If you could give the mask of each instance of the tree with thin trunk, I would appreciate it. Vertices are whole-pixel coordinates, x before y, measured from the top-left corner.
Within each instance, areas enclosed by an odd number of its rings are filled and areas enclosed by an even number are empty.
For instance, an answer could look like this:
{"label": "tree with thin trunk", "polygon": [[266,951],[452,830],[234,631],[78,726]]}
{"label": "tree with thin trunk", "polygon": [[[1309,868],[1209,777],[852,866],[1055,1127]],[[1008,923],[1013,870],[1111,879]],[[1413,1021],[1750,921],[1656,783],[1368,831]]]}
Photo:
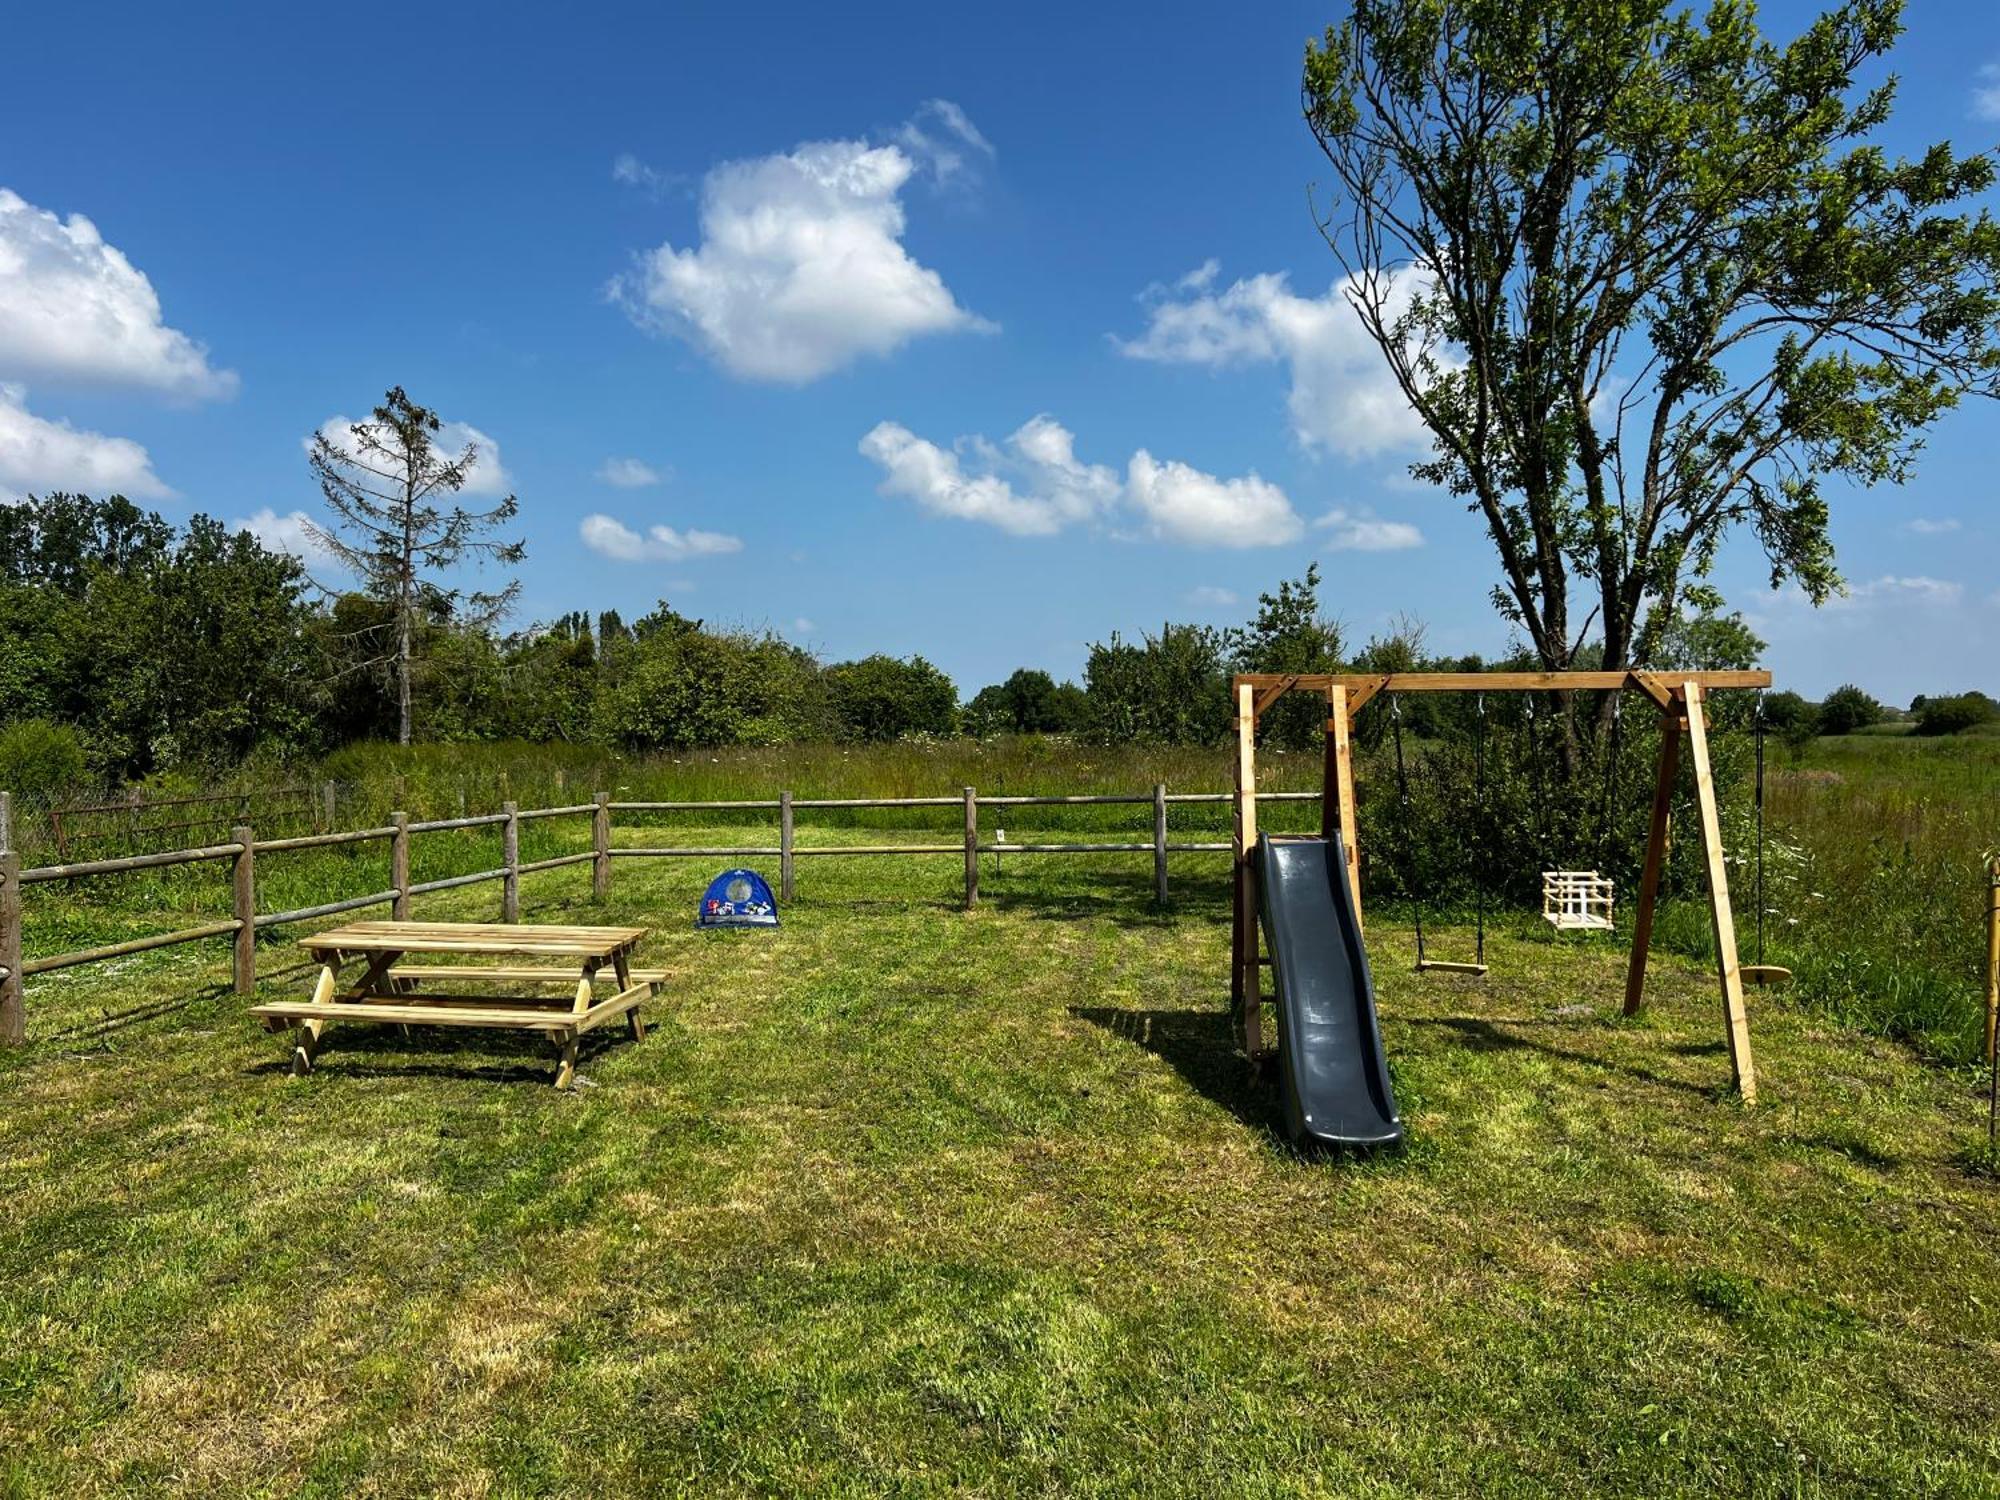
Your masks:
{"label": "tree with thin trunk", "polygon": [[1681,609],[1719,603],[1706,579],[1726,536],[1746,524],[1765,550],[1773,587],[1792,580],[1817,604],[1839,590],[1823,482],[1903,481],[1930,425],[1967,395],[2000,395],[2000,226],[1964,207],[1995,181],[1989,154],[1960,157],[1945,143],[1903,160],[1873,142],[1892,111],[1895,80],[1858,84],[1901,34],[1902,0],[1848,0],[1782,46],[1760,34],[1750,0],[1717,0],[1698,16],[1661,0],[1352,0],[1351,16],[1306,50],[1303,110],[1338,183],[1320,226],[1346,273],[1345,292],[1433,444],[1411,473],[1466,500],[1499,552],[1497,603],[1551,670],[1571,667],[1585,651],[1611,670],[1652,664]]}
{"label": "tree with thin trunk", "polygon": [[311,443],[309,464],[335,520],[330,527],[307,522],[308,532],[333,560],[358,577],[367,593],[388,607],[383,649],[362,665],[392,667],[398,701],[398,742],[407,745],[412,737],[412,677],[420,662],[422,637],[435,624],[482,630],[503,615],[519,591],[518,579],[494,591],[474,591],[448,585],[445,577],[460,564],[513,566],[524,558],[524,543],[490,535],[517,515],[518,503],[511,493],[489,510],[470,511],[448,500],[463,489],[480,455],[474,443],[452,457],[435,446],[442,424],[436,413],[417,404],[396,386],[366,421],[351,423],[341,440],[320,431]]}

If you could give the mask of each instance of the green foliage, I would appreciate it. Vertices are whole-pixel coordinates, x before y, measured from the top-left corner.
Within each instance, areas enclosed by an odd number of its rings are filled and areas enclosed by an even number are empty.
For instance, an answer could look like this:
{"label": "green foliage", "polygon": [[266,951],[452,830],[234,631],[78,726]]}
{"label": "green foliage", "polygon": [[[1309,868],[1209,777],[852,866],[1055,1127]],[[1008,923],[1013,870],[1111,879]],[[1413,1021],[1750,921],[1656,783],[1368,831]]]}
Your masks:
{"label": "green foliage", "polygon": [[1992,158],[1938,144],[1904,160],[1875,144],[1892,111],[1894,80],[1868,85],[1901,31],[1902,0],[1844,0],[1783,46],[1764,38],[1747,3],[1674,10],[1663,0],[1353,0],[1349,17],[1306,50],[1304,112],[1345,197],[1324,224],[1362,322],[1435,445],[1412,473],[1463,498],[1484,523],[1501,565],[1495,600],[1549,667],[1570,667],[1594,615],[1606,667],[1654,663],[1684,598],[1713,605],[1704,580],[1726,535],[1747,526],[1767,552],[1773,584],[1792,578],[1817,602],[1838,588],[1823,479],[1871,484],[1907,476],[1927,428],[1968,394],[2000,394],[2000,225],[1976,205],[1995,181]]}
{"label": "green foliage", "polygon": [[974,735],[989,736],[997,734],[1068,733],[1081,727],[1087,714],[1087,701],[1082,690],[1068,682],[1057,684],[1046,671],[1025,668],[1016,671],[1003,683],[985,687],[968,702],[961,716],[961,728]]}
{"label": "green foliage", "polygon": [[482,631],[503,615],[520,588],[516,579],[493,591],[468,591],[451,581],[460,565],[514,565],[525,555],[524,543],[490,535],[514,519],[519,505],[511,493],[486,512],[441,503],[464,487],[478,458],[475,445],[449,456],[434,446],[443,424],[437,413],[416,403],[398,386],[389,391],[368,422],[354,423],[336,440],[323,431],[313,436],[308,463],[334,521],[330,529],[309,523],[311,534],[335,561],[362,580],[364,593],[389,611],[389,619],[368,637],[372,648],[367,663],[388,665],[396,685],[399,741],[409,743],[413,733],[413,680],[425,660],[422,645],[442,639],[434,627],[455,622]]}
{"label": "green foliage", "polygon": [[83,738],[73,727],[36,719],[21,719],[0,728],[0,787],[29,802],[43,802],[77,791],[87,781],[88,761]]}
{"label": "green foliage", "polygon": [[1818,734],[1835,736],[1851,734],[1877,723],[1882,719],[1882,704],[1857,686],[1848,684],[1835,689],[1820,705],[1817,717]]}
{"label": "green foliage", "polygon": [[[1282,580],[1276,592],[1260,594],[1257,613],[1249,624],[1230,639],[1235,671],[1247,673],[1327,673],[1339,670],[1342,644],[1339,626],[1321,614],[1318,593],[1320,574],[1314,562],[1299,580]],[[1291,749],[1308,748],[1322,741],[1326,716],[1324,703],[1307,694],[1289,694],[1259,720],[1262,740]]]}
{"label": "green foliage", "polygon": [[1205,745],[1220,742],[1232,721],[1227,668],[1227,641],[1223,634],[1207,626],[1165,624],[1158,636],[1145,635],[1139,645],[1127,642],[1115,631],[1108,641],[1091,645],[1085,669],[1085,688],[1089,709],[1086,732],[1099,743],[1135,742],[1172,745]]}
{"label": "green foliage", "polygon": [[889,741],[916,735],[947,735],[955,732],[957,720],[957,693],[950,679],[920,655],[903,659],[877,654],[856,661],[837,664],[825,670],[826,686],[840,733],[846,738],[861,741]]}
{"label": "green foliage", "polygon": [[634,750],[775,743],[827,733],[833,725],[826,682],[810,655],[771,635],[715,634],[663,605],[635,626],[631,639],[607,641],[594,717],[597,735],[609,743]]}
{"label": "green foliage", "polygon": [[1927,736],[1957,734],[2000,719],[2000,705],[1983,693],[1973,691],[1961,694],[1924,698],[1915,712],[1915,734]]}
{"label": "green foliage", "polygon": [[254,538],[197,515],[178,536],[159,517],[138,513],[118,496],[103,502],[56,496],[7,508],[0,540],[0,607],[0,718],[40,716],[79,726],[98,769],[110,779],[141,775],[172,764],[224,765],[263,743],[291,753],[317,747],[309,609],[302,570],[293,558],[267,551]]}

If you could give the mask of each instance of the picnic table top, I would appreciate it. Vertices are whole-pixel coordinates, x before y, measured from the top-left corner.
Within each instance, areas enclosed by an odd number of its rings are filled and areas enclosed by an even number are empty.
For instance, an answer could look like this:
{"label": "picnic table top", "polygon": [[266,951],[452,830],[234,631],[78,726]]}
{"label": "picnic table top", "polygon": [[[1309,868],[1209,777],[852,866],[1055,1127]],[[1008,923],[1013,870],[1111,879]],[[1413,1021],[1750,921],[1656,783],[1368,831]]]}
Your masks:
{"label": "picnic table top", "polygon": [[350,923],[307,936],[302,943],[309,951],[494,954],[527,954],[607,959],[636,945],[648,935],[647,928],[598,926],[543,926],[514,924],[363,921]]}

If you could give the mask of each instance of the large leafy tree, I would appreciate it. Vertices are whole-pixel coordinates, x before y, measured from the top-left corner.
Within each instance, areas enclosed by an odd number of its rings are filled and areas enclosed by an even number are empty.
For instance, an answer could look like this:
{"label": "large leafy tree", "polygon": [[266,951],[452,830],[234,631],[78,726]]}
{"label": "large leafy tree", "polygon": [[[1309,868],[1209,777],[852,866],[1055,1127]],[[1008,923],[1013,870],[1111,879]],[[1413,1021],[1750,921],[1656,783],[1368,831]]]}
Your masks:
{"label": "large leafy tree", "polygon": [[1992,161],[1939,144],[1911,159],[1892,157],[1872,141],[1891,113],[1894,80],[1863,89],[1856,77],[1887,53],[1901,30],[1902,0],[1847,0],[1783,46],[1761,35],[1750,0],[1717,0],[1698,16],[1661,0],[1353,0],[1350,18],[1306,51],[1304,110],[1339,185],[1322,227],[1347,274],[1347,295],[1435,447],[1412,473],[1463,498],[1483,520],[1501,561],[1495,600],[1549,668],[1566,668],[1599,641],[1608,668],[1653,662],[1682,606],[1716,604],[1704,579],[1726,535],[1748,525],[1767,552],[1773,585],[1792,579],[1817,602],[1838,588],[1824,483],[1903,480],[1930,424],[1967,395],[2000,391],[2000,226],[1966,205],[1994,182]]}
{"label": "large leafy tree", "polygon": [[361,579],[368,593],[391,610],[376,651],[365,660],[387,664],[396,683],[398,743],[409,744],[412,731],[412,677],[427,622],[444,621],[482,632],[504,613],[519,590],[517,579],[494,591],[465,590],[446,581],[461,562],[513,565],[524,557],[523,543],[490,535],[517,515],[517,500],[510,494],[489,510],[473,511],[448,501],[463,489],[479,456],[474,444],[451,456],[436,447],[442,420],[396,387],[390,390],[369,421],[352,423],[339,442],[322,431],[312,441],[308,462],[335,520],[329,528],[308,524],[314,537],[338,563]]}

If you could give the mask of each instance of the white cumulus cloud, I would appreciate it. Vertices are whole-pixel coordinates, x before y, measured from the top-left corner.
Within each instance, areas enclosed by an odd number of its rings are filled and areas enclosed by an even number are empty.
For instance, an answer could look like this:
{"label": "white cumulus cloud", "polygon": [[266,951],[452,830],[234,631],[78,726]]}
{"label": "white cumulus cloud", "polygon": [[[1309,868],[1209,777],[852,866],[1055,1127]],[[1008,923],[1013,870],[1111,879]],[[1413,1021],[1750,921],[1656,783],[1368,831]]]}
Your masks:
{"label": "white cumulus cloud", "polygon": [[1975,117],[1984,120],[2000,120],[2000,62],[1989,62],[1981,67],[1978,71],[1972,97],[1972,111]]}
{"label": "white cumulus cloud", "polygon": [[1314,526],[1329,533],[1329,549],[1378,552],[1410,549],[1424,546],[1424,538],[1419,528],[1412,523],[1384,520],[1367,511],[1355,512],[1337,506],[1315,521]]}
{"label": "white cumulus cloud", "polygon": [[740,552],[742,540],[732,535],[694,529],[683,531],[661,524],[650,525],[643,534],[607,514],[595,513],[584,517],[578,532],[586,547],[611,560],[634,563],[675,561]]}
{"label": "white cumulus cloud", "polygon": [[27,495],[69,490],[100,496],[118,493],[135,500],[170,498],[176,493],[154,473],[146,448],[129,439],[106,435],[39,417],[27,410],[25,390],[21,386],[0,384],[0,501],[15,502]]}
{"label": "white cumulus cloud", "polygon": [[[717,165],[703,179],[700,214],[701,244],[690,249],[663,244],[639,257],[634,269],[612,282],[609,293],[641,327],[688,341],[739,378],[797,384],[811,382],[868,355],[885,355],[920,336],[993,327],[958,303],[937,272],[916,262],[901,243],[906,225],[901,193],[926,160],[940,176],[949,174],[937,150],[924,157],[911,142],[875,145],[857,139],[805,143],[789,152]],[[942,149],[957,167],[983,140],[954,105],[949,113],[935,114],[954,146]]]}
{"label": "white cumulus cloud", "polygon": [[[1964,597],[1963,583],[1921,575],[1884,575],[1849,587],[1845,599],[1852,602],[1879,602],[1933,606],[1955,605]],[[1832,603],[1842,602],[1838,597]]]}
{"label": "white cumulus cloud", "polygon": [[1962,523],[1956,518],[1944,518],[1940,519],[1917,517],[1904,523],[1904,529],[1914,534],[1927,536],[1951,534],[1960,530]]}
{"label": "white cumulus cloud", "polygon": [[1237,548],[1276,545],[1296,540],[1304,530],[1284,491],[1253,474],[1224,480],[1178,461],[1156,461],[1144,448],[1134,454],[1128,466],[1127,495],[1130,504],[1146,517],[1156,535],[1187,544]]}
{"label": "white cumulus cloud", "polygon": [[[502,461],[498,442],[476,427],[460,422],[445,422],[432,437],[433,448],[441,457],[453,460],[470,448],[473,456],[461,494],[474,497],[497,497],[505,494],[511,481]],[[320,426],[319,434],[344,453],[361,456],[355,436],[355,427],[374,428],[373,418],[357,423],[342,415],[335,415]],[[312,450],[312,438],[303,439],[307,452]]]}
{"label": "white cumulus cloud", "polygon": [[990,524],[1016,535],[1048,535],[1105,510],[1118,497],[1119,483],[1116,473],[1102,466],[1081,464],[1074,456],[1073,434],[1044,414],[1021,426],[1001,449],[978,437],[965,443],[978,468],[969,473],[957,451],[946,451],[891,420],[880,423],[862,438],[859,450],[886,471],[880,492],[909,499],[933,513]]}
{"label": "white cumulus cloud", "polygon": [[1191,589],[1186,597],[1188,604],[1204,608],[1226,608],[1236,606],[1240,601],[1239,595],[1234,591],[1224,587],[1209,585],[1201,585]]}
{"label": "white cumulus cloud", "polygon": [[[1293,292],[1284,273],[1257,274],[1216,291],[1219,264],[1210,259],[1169,288],[1148,288],[1148,325],[1139,338],[1113,341],[1126,356],[1153,361],[1223,368],[1281,361],[1289,370],[1288,410],[1296,437],[1309,449],[1324,448],[1350,458],[1427,448],[1429,438],[1348,299],[1351,280],[1338,281],[1323,297],[1302,297]],[[1428,273],[1412,268],[1386,274],[1388,302],[1392,318],[1429,284]]]}
{"label": "white cumulus cloud", "polygon": [[305,562],[323,564],[332,561],[331,555],[311,529],[311,521],[304,511],[296,509],[284,514],[277,513],[272,507],[265,506],[246,517],[238,518],[229,523],[231,531],[248,531],[271,551],[287,553]]}
{"label": "white cumulus cloud", "polygon": [[616,488],[642,488],[661,484],[663,476],[652,466],[636,458],[626,457],[612,457],[605,460],[595,473],[601,482]]}
{"label": "white cumulus cloud", "polygon": [[949,451],[892,421],[881,422],[861,439],[859,451],[883,469],[882,494],[907,499],[936,514],[984,523],[1020,536],[1052,535],[1074,524],[1124,516],[1139,519],[1155,536],[1192,545],[1242,547],[1280,544],[1300,537],[1304,527],[1282,490],[1253,474],[1226,480],[1177,461],[1159,461],[1143,448],[1132,456],[1122,477],[1109,466],[1084,463],[1076,457],[1074,435],[1046,413],[1031,419],[999,446],[980,436],[962,439]]}
{"label": "white cumulus cloud", "polygon": [[0,372],[11,378],[148,390],[179,399],[219,398],[234,394],[239,380],[233,372],[212,367],[205,347],[163,322],[161,303],[148,277],[104,239],[91,220],[74,213],[65,220],[0,187]]}

